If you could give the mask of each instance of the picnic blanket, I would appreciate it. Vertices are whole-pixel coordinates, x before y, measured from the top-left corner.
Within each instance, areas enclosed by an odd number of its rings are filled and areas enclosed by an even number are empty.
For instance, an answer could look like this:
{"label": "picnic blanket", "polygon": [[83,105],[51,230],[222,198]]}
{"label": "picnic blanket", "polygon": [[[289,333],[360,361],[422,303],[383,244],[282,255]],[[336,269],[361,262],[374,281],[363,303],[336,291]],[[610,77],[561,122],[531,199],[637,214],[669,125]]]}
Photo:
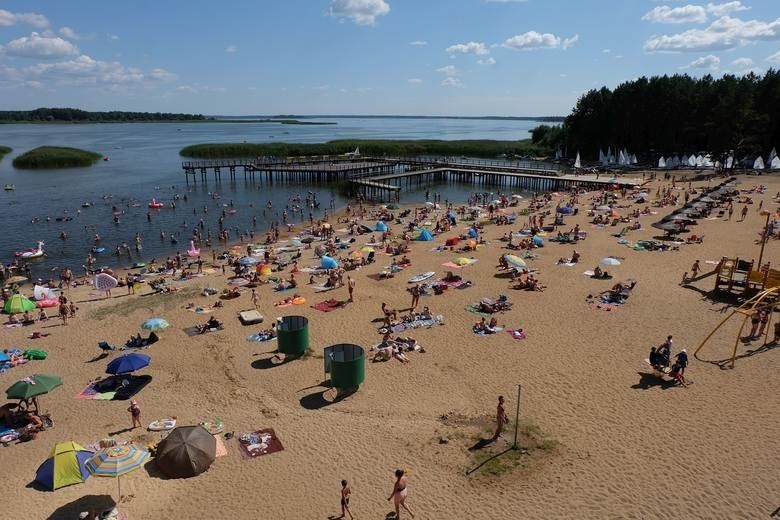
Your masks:
{"label": "picnic blanket", "polygon": [[433,318],[428,320],[422,319],[418,319],[408,322],[403,322],[392,325],[388,331],[387,326],[380,327],[377,331],[381,334],[386,334],[387,332],[391,332],[397,334],[406,330],[430,327],[434,325],[440,324],[440,325],[444,323],[444,319],[443,315],[438,315]]}
{"label": "picnic blanket", "polygon": [[246,460],[250,460],[257,457],[281,451],[284,449],[282,444],[272,428],[266,428],[250,433],[239,435],[237,439],[241,456]]}
{"label": "picnic blanket", "polygon": [[330,312],[337,309],[345,306],[346,302],[333,299],[329,299],[322,302],[317,303],[312,307],[323,312]]}

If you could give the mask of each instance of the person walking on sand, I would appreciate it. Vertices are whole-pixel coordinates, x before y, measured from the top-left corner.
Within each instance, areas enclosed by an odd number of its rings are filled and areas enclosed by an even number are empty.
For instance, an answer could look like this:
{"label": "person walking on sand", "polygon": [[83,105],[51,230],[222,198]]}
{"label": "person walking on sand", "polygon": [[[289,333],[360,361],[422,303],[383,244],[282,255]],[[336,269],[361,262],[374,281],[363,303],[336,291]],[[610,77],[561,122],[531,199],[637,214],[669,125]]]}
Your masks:
{"label": "person walking on sand", "polygon": [[498,402],[496,412],[496,429],[494,435],[491,439],[492,442],[494,442],[498,439],[502,432],[505,426],[508,422],[508,416],[507,416],[504,404],[505,402],[503,396],[498,396]]}
{"label": "person walking on sand", "polygon": [[341,515],[337,517],[328,517],[332,520],[339,520],[345,518],[345,515],[348,513],[350,520],[353,520],[354,518],[349,508],[349,503],[351,492],[351,490],[348,484],[347,480],[342,480],[340,494]]}
{"label": "person walking on sand", "polygon": [[259,299],[259,298],[254,287],[251,291],[251,301],[255,309],[258,309]]}
{"label": "person walking on sand", "polygon": [[690,277],[695,278],[699,275],[700,270],[700,261],[696,260],[692,266],[691,270],[692,276]]}
{"label": "person walking on sand", "polygon": [[416,284],[410,288],[410,292],[412,297],[410,308],[413,311],[419,303],[420,291],[420,284]]}
{"label": "person walking on sand", "polygon": [[405,471],[401,469],[396,469],[395,474],[396,480],[393,487],[393,491],[387,501],[393,500],[395,508],[395,520],[400,520],[400,507],[403,507],[413,519],[414,515],[410,509],[405,503],[408,493],[408,481],[405,475]]}
{"label": "person walking on sand", "polygon": [[141,428],[141,423],[140,418],[141,412],[140,408],[135,400],[132,400],[130,406],[127,410],[131,413],[132,423],[131,431],[137,427]]}
{"label": "person walking on sand", "polygon": [[355,282],[348,274],[347,279],[347,284],[349,297],[348,301],[353,303],[353,294],[355,286]]}
{"label": "person walking on sand", "polygon": [[745,220],[748,213],[748,208],[746,204],[742,209],[741,212],[741,217],[740,222],[744,221]]}

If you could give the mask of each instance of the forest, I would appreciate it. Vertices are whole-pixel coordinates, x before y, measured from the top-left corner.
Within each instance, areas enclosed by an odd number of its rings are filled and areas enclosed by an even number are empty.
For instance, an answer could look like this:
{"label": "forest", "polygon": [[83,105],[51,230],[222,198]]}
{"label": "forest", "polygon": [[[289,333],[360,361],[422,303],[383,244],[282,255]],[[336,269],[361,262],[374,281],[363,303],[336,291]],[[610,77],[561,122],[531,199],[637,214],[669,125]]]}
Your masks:
{"label": "forest", "polygon": [[761,76],[751,73],[740,77],[728,74],[716,80],[710,74],[699,78],[682,75],[643,77],[623,83],[612,90],[606,87],[591,90],[581,96],[561,127],[543,125],[531,131],[533,142],[550,150],[563,149],[572,157],[579,151],[584,159],[595,160],[600,149],[627,149],[645,160],[654,160],[656,155],[708,152],[720,157],[733,150],[737,156],[767,155],[774,146],[780,145],[780,71],[771,69]]}
{"label": "forest", "polygon": [[207,120],[206,116],[198,114],[163,113],[115,111],[101,112],[94,112],[71,108],[38,108],[34,110],[23,111],[0,111],[0,123],[41,122],[91,123],[108,122],[143,122],[166,121],[200,121]]}

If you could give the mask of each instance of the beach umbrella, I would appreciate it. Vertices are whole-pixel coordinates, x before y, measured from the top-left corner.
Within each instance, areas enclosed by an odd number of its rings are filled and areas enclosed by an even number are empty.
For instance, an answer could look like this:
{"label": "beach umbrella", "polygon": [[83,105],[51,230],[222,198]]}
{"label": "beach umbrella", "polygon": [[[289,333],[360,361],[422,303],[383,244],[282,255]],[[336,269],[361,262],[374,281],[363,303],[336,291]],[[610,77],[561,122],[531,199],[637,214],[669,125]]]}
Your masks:
{"label": "beach umbrella", "polygon": [[338,263],[334,258],[327,256],[322,256],[321,258],[321,262],[320,267],[323,269],[333,269],[338,267]]}
{"label": "beach umbrella", "polygon": [[5,302],[4,311],[9,314],[15,314],[33,310],[36,309],[36,304],[27,298],[18,293],[13,295]]}
{"label": "beach umbrella", "polygon": [[506,262],[506,263],[512,267],[519,268],[524,268],[528,266],[524,259],[516,255],[510,254],[504,254],[503,258]]}
{"label": "beach umbrella", "polygon": [[658,222],[651,224],[652,227],[666,231],[678,231],[682,228],[680,224],[676,222],[667,221],[665,222]]}
{"label": "beach umbrella", "polygon": [[11,277],[6,280],[5,284],[9,285],[12,284],[19,284],[24,282],[27,281],[27,278],[23,276],[17,275]]}
{"label": "beach umbrella", "polygon": [[560,214],[566,215],[570,215],[574,213],[574,209],[572,207],[568,206],[557,207],[557,212]]}
{"label": "beach umbrella", "polygon": [[45,394],[54,389],[62,385],[62,380],[59,376],[43,374],[36,374],[18,381],[9,387],[6,391],[6,395],[8,399],[26,399]]}
{"label": "beach umbrella", "polygon": [[10,357],[5,353],[4,352],[0,352],[0,363],[4,363],[10,361]]}
{"label": "beach umbrella", "polygon": [[216,456],[216,439],[202,425],[179,427],[175,428],[158,446],[154,461],[159,469],[170,478],[186,478],[195,476],[207,470],[214,461]]}
{"label": "beach umbrella", "polygon": [[433,240],[433,236],[429,229],[422,229],[419,234],[417,238],[417,240],[424,241],[429,241]]}
{"label": "beach umbrella", "polygon": [[58,443],[54,446],[49,456],[39,467],[36,472],[35,481],[45,488],[51,491],[70,485],[82,483],[91,475],[84,464],[95,454],[75,442],[70,441]]}
{"label": "beach umbrella", "polygon": [[388,228],[385,222],[381,221],[378,221],[375,226],[375,231],[380,232],[385,232],[389,229]]}
{"label": "beach umbrella", "polygon": [[152,331],[156,331],[163,330],[169,327],[169,324],[164,318],[151,318],[145,321],[141,326],[142,330]]}
{"label": "beach umbrella", "polygon": [[706,196],[699,198],[698,201],[703,202],[712,203],[710,202],[715,202],[715,199],[712,198],[708,196]]}
{"label": "beach umbrella", "polygon": [[615,258],[611,257],[608,257],[601,259],[599,263],[603,265],[610,266],[616,266],[621,265],[621,262]]}
{"label": "beach umbrella", "polygon": [[689,216],[679,213],[675,214],[670,215],[663,219],[663,220],[668,221],[685,221],[689,220]]}
{"label": "beach umbrella", "polygon": [[93,282],[96,290],[101,291],[108,291],[118,286],[118,281],[116,278],[105,272],[103,272],[96,275]]}
{"label": "beach umbrella", "polygon": [[373,248],[369,246],[363,246],[360,251],[364,253],[371,253],[375,251],[374,248]]}
{"label": "beach umbrella", "polygon": [[459,266],[463,266],[468,265],[472,262],[467,258],[463,257],[459,257],[455,259],[454,259],[453,263]]}
{"label": "beach umbrella", "polygon": [[256,272],[263,276],[268,276],[272,274],[272,269],[270,265],[266,264],[264,264],[264,265],[256,267]]}
{"label": "beach umbrella", "polygon": [[521,195],[517,194],[514,194],[513,193],[512,198],[517,199],[519,200],[525,198]]}
{"label": "beach umbrella", "polygon": [[543,247],[544,245],[544,239],[541,237],[537,236],[533,236],[532,241],[535,246],[539,247]]}
{"label": "beach umbrella", "polygon": [[149,365],[151,360],[150,356],[138,353],[129,353],[116,358],[109,363],[106,368],[106,373],[116,375],[125,374],[133,372]]}
{"label": "beach umbrella", "polygon": [[398,205],[394,203],[390,203],[392,204],[387,204],[386,207],[388,209],[399,209],[399,205]]}
{"label": "beach umbrella", "polygon": [[86,462],[87,469],[92,475],[104,477],[117,477],[119,496],[121,500],[121,483],[118,477],[141,467],[149,457],[149,453],[130,444],[131,445],[109,447],[98,452]]}
{"label": "beach umbrella", "polygon": [[259,260],[249,256],[245,256],[241,258],[240,258],[238,262],[240,265],[245,266],[253,266],[258,264]]}

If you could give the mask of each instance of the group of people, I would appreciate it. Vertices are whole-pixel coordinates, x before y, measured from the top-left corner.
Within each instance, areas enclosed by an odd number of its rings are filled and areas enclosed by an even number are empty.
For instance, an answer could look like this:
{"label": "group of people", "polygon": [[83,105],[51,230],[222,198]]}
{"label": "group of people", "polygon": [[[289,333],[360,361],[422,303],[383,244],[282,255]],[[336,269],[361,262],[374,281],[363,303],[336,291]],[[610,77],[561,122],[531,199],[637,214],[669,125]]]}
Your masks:
{"label": "group of people", "polygon": [[685,370],[688,364],[688,359],[687,350],[683,349],[675,355],[674,363],[671,363],[672,341],[672,337],[670,334],[664,343],[658,347],[652,346],[649,355],[649,361],[655,372],[658,376],[665,374],[671,377],[674,381],[679,383],[684,387],[688,386],[685,376]]}

